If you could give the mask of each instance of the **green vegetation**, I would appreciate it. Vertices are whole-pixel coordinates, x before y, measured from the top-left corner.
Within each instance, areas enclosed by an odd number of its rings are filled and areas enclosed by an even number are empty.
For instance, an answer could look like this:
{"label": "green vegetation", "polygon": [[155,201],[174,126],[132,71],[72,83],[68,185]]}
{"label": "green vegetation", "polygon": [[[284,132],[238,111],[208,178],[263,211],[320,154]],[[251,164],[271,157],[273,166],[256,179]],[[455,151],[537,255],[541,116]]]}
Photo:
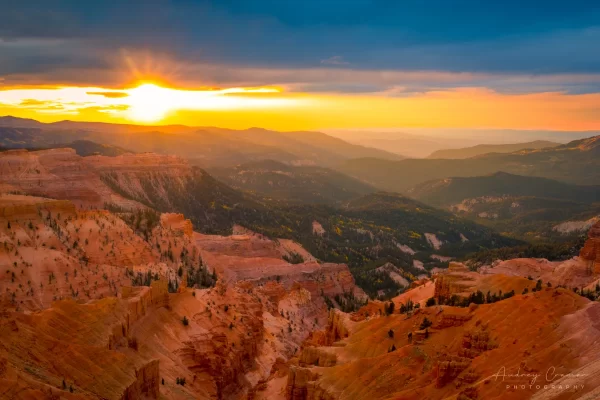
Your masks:
{"label": "green vegetation", "polygon": [[580,203],[591,203],[600,201],[600,186],[586,186],[569,184],[546,178],[516,175],[502,172],[497,172],[486,176],[445,178],[441,180],[437,180],[426,182],[417,186],[410,191],[411,196],[432,205],[444,207],[461,202],[465,199],[477,198],[484,196],[500,197],[504,196],[515,197],[528,197],[549,198]]}
{"label": "green vegetation", "polygon": [[400,313],[403,314],[411,312],[412,310],[416,308],[414,302],[410,299],[408,299],[406,303],[401,303],[400,308]]}
{"label": "green vegetation", "polygon": [[217,277],[215,270],[211,275],[204,265],[200,265],[197,269],[193,266],[190,266],[187,272],[187,286],[193,288],[207,288],[214,287],[216,283]]}
{"label": "green vegetation", "polygon": [[473,269],[483,265],[488,265],[497,259],[504,260],[518,258],[544,258],[553,261],[560,261],[568,259],[578,255],[586,240],[586,235],[582,235],[574,240],[566,242],[535,244],[529,244],[516,246],[482,250],[465,256],[463,260],[471,260]]}
{"label": "green vegetation", "polygon": [[[373,193],[348,202],[343,208],[324,205],[286,205],[263,201],[253,196],[239,192],[219,182],[200,168],[194,168],[192,176],[181,181],[171,180],[168,175],[139,176],[144,196],[140,197],[129,193],[116,173],[107,173],[101,178],[118,193],[162,212],[179,212],[191,219],[196,229],[209,234],[230,234],[233,225],[238,224],[272,238],[289,238],[298,242],[318,259],[326,262],[347,263],[358,284],[372,297],[388,298],[398,294],[402,287],[384,274],[375,272],[376,268],[389,261],[409,274],[409,280],[424,272],[413,266],[413,257],[402,249],[408,247],[416,253],[414,257],[423,260],[426,268],[431,268],[441,265],[428,257],[432,254],[457,257],[486,248],[513,246],[521,243],[497,234],[490,229],[397,194],[385,193]],[[424,233],[433,233],[445,245],[436,251],[425,237]],[[324,231],[318,234],[312,231],[315,220],[320,223]],[[148,216],[136,217],[131,221],[146,220]],[[292,255],[288,260],[299,262],[300,258]]]}
{"label": "green vegetation", "polygon": [[114,205],[106,205],[107,209],[116,213],[119,217],[125,221],[132,230],[143,237],[147,242],[151,236],[152,231],[160,222],[160,214],[154,210],[150,209],[139,209],[134,212],[127,212]]}
{"label": "green vegetation", "polygon": [[353,292],[344,292],[341,296],[338,293],[334,298],[340,309],[345,312],[353,312],[359,309],[367,303],[368,303],[368,298],[365,302],[355,297]]}
{"label": "green vegetation", "polygon": [[312,166],[292,166],[272,160],[264,160],[244,164],[229,168],[218,168],[210,169],[210,173],[232,187],[258,196],[264,199],[282,203],[309,204],[325,204],[334,205],[377,191],[374,187],[336,171],[327,168]]}
{"label": "green vegetation", "polygon": [[410,195],[434,206],[449,209],[459,215],[491,228],[506,235],[531,242],[552,242],[572,239],[574,234],[557,230],[555,226],[566,221],[585,221],[600,214],[600,186],[581,186],[564,183],[545,178],[521,176],[501,172],[486,176],[449,178],[427,182],[411,189]]}
{"label": "green vegetation", "polygon": [[385,311],[386,315],[390,315],[394,313],[395,305],[391,300],[390,302],[385,304]]}
{"label": "green vegetation", "polygon": [[149,269],[146,273],[138,272],[136,274],[131,270],[126,270],[126,274],[130,276],[132,286],[150,286],[153,280],[159,280],[158,274],[154,274]]}
{"label": "green vegetation", "polygon": [[440,305],[446,305],[458,307],[467,307],[471,304],[485,304],[494,303],[498,301],[507,299],[515,295],[514,289],[509,292],[504,293],[501,291],[498,293],[492,293],[489,291],[484,296],[484,293],[478,290],[477,292],[472,293],[467,297],[455,295],[455,294],[448,298],[440,297],[439,302]]}
{"label": "green vegetation", "polygon": [[432,323],[426,316],[421,323],[419,329],[420,327],[420,330],[426,329],[433,325],[432,324]]}
{"label": "green vegetation", "polygon": [[301,255],[296,252],[293,252],[288,255],[283,255],[283,257],[282,258],[291,264],[299,264],[304,263],[304,259]]}

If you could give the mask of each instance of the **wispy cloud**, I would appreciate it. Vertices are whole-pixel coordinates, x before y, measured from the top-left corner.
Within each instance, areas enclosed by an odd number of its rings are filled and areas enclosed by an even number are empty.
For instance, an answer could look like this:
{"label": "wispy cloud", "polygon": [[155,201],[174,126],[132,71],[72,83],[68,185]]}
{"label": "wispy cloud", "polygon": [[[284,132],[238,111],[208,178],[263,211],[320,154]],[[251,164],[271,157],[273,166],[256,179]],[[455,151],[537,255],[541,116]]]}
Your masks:
{"label": "wispy cloud", "polygon": [[109,98],[121,98],[129,96],[129,94],[124,92],[110,92],[102,91],[100,92],[86,92],[87,95],[95,96],[101,96]]}
{"label": "wispy cloud", "polygon": [[342,56],[340,56],[336,55],[323,60],[321,60],[321,64],[326,65],[334,65],[338,66],[343,65],[349,65],[349,62],[345,61]]}

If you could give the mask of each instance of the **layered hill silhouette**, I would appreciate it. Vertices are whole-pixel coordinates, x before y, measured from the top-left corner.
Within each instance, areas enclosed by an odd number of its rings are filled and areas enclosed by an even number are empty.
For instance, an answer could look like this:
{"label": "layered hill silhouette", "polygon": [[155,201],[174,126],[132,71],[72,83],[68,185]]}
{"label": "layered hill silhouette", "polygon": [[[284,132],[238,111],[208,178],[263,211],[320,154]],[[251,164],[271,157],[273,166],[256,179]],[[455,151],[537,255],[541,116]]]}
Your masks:
{"label": "layered hill silhouette", "polygon": [[56,147],[57,144],[70,143],[76,140],[86,140],[127,149],[137,152],[155,152],[163,154],[175,154],[190,160],[194,163],[203,167],[230,166],[241,163],[269,159],[297,165],[313,165],[332,166],[347,159],[366,157],[373,157],[394,160],[402,159],[399,155],[359,145],[351,144],[320,132],[280,132],[257,128],[242,130],[235,130],[212,127],[191,127],[175,125],[165,126],[149,126],[67,121],[46,124],[31,120],[12,117],[0,117],[0,145],[10,148],[39,148]]}
{"label": "layered hill silhouette", "polygon": [[437,159],[410,159],[395,161],[368,158],[349,160],[342,163],[338,169],[343,172],[385,190],[400,192],[405,192],[411,188],[428,181],[451,177],[471,177],[491,174],[501,171],[517,175],[541,177],[579,185],[600,185],[600,135],[585,139],[577,140],[557,147],[534,150],[526,150],[505,154],[492,153],[466,159],[455,160]]}
{"label": "layered hill silhouette", "polygon": [[464,159],[490,153],[510,153],[523,150],[532,149],[539,149],[556,147],[560,145],[560,143],[541,140],[529,142],[510,144],[483,144],[470,147],[455,149],[446,149],[434,151],[426,158],[433,159]]}

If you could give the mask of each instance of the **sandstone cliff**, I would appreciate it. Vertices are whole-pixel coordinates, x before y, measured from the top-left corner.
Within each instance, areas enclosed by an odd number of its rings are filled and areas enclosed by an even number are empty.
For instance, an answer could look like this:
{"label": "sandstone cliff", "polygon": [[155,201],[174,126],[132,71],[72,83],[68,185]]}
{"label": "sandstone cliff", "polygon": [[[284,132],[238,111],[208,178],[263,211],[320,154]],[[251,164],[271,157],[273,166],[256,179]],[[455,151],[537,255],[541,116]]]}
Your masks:
{"label": "sandstone cliff", "polygon": [[584,246],[581,250],[580,257],[586,261],[588,265],[590,270],[595,274],[600,274],[600,222],[598,222],[589,230],[587,239]]}

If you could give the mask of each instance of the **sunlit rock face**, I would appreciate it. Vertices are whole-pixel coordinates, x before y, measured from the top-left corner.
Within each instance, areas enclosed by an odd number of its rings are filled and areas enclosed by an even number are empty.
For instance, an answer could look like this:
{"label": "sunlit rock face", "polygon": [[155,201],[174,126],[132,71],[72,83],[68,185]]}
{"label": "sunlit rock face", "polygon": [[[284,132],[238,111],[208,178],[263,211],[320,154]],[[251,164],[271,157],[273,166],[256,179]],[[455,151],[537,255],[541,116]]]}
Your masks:
{"label": "sunlit rock face", "polygon": [[[181,214],[156,214],[154,225],[140,224],[128,218],[138,212],[87,209],[76,202],[24,195],[2,194],[0,200],[0,262],[7,272],[0,275],[1,300],[0,305],[0,384],[2,396],[15,390],[37,398],[80,398],[99,397],[111,399],[168,398],[245,398],[266,382],[272,373],[301,351],[301,344],[311,333],[325,328],[330,317],[324,299],[349,292],[365,296],[356,286],[346,265],[317,262],[301,245],[289,240],[274,241],[238,227],[232,237],[195,234],[191,222]],[[216,287],[201,289],[188,281],[189,266],[208,268],[209,273],[217,272],[218,280]],[[305,263],[289,264],[284,258],[292,252],[302,255]],[[322,354],[317,356],[326,365],[333,364],[335,357]],[[316,356],[307,353],[306,358],[311,363]]]}
{"label": "sunlit rock face", "polygon": [[596,274],[600,273],[600,222],[597,223],[591,227],[588,233],[588,238],[585,243],[585,244],[580,253],[580,257],[588,262],[591,270]]}

